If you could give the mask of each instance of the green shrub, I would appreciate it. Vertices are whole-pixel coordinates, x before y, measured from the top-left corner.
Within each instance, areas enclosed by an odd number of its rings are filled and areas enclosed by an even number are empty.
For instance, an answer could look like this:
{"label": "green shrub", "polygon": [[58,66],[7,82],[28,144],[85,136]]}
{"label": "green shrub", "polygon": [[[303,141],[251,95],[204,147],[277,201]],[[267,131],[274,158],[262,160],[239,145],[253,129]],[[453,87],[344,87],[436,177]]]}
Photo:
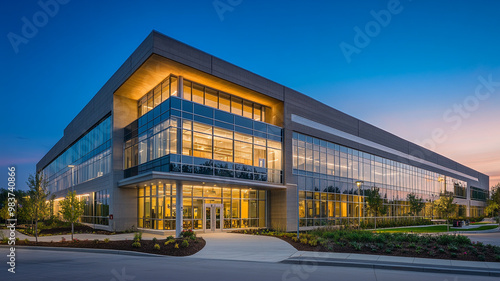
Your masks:
{"label": "green shrub", "polygon": [[500,255],[496,255],[495,258],[496,261],[500,261]]}
{"label": "green shrub", "polygon": [[172,243],[175,243],[175,239],[171,240],[167,240],[164,244],[164,246],[166,246]]}
{"label": "green shrub", "polygon": [[349,242],[350,246],[354,248],[355,250],[360,251],[361,251],[362,247],[362,244],[357,242],[350,242],[350,244]]}
{"label": "green shrub", "polygon": [[484,261],[485,260],[485,256],[482,254],[481,254],[477,256],[480,261]]}
{"label": "green shrub", "polygon": [[109,243],[110,241],[110,239],[109,238],[105,238],[103,241],[105,242],[103,243]]}
{"label": "green shrub", "polygon": [[134,239],[132,239],[136,242],[140,242],[142,239],[142,234],[141,232],[137,232],[136,234],[135,232]]}
{"label": "green shrub", "polygon": [[301,240],[300,238],[300,243],[303,244],[307,245],[308,243],[308,242],[307,238],[302,238]]}
{"label": "green shrub", "polygon": [[472,254],[477,255],[478,253],[478,249],[474,247],[474,248],[471,249]]}
{"label": "green shrub", "polygon": [[181,247],[186,248],[190,245],[189,244],[188,240],[183,240],[181,244]]}
{"label": "green shrub", "polygon": [[95,239],[93,240],[94,244],[98,244],[99,243],[99,239]]}
{"label": "green shrub", "polygon": [[317,241],[320,245],[325,246],[328,244],[328,240],[321,237],[319,237],[318,236]]}
{"label": "green shrub", "polygon": [[438,251],[441,253],[445,253],[445,249],[441,247],[437,249],[439,250]]}
{"label": "green shrub", "polygon": [[168,236],[166,239],[167,241],[174,240],[176,239],[172,236]]}
{"label": "green shrub", "polygon": [[496,246],[493,247],[493,252],[496,254],[500,254],[500,247]]}
{"label": "green shrub", "polygon": [[29,241],[26,237],[26,239],[24,239],[24,243],[29,243]]}
{"label": "green shrub", "polygon": [[441,245],[448,245],[454,242],[454,240],[455,240],[453,235],[449,235],[445,234],[443,235],[439,235],[437,238],[436,242]]}
{"label": "green shrub", "polygon": [[196,241],[197,237],[196,239],[196,236],[192,236],[188,239],[195,241]]}
{"label": "green shrub", "polygon": [[152,240],[153,243],[157,244],[157,238],[155,237],[153,237]]}
{"label": "green shrub", "polygon": [[428,255],[433,257],[437,255],[436,254],[433,250],[430,250],[428,253]]}
{"label": "green shrub", "polygon": [[308,241],[308,243],[309,245],[314,247],[318,245],[318,241],[316,239],[312,239]]}
{"label": "green shrub", "polygon": [[454,252],[458,251],[458,247],[457,246],[452,244],[453,245],[448,245],[448,250]]}
{"label": "green shrub", "polygon": [[392,250],[388,248],[384,251],[389,254],[393,251]]}
{"label": "green shrub", "polygon": [[455,238],[455,243],[457,243],[459,245],[471,245],[471,241],[469,237],[462,235],[456,235]]}
{"label": "green shrub", "polygon": [[416,248],[416,244],[412,242],[412,244],[411,242],[408,246],[408,248]]}
{"label": "green shrub", "polygon": [[456,258],[457,257],[457,253],[453,252],[451,254],[450,252],[450,256],[453,258]]}
{"label": "green shrub", "polygon": [[132,243],[132,247],[136,248],[140,248],[141,246],[140,242],[136,241]]}
{"label": "green shrub", "polygon": [[160,250],[160,245],[158,244],[154,244],[154,249],[156,250]]}
{"label": "green shrub", "polygon": [[192,236],[196,236],[195,232],[192,231],[194,230],[189,229],[188,230],[184,230],[181,232],[181,236],[185,238],[188,238]]}

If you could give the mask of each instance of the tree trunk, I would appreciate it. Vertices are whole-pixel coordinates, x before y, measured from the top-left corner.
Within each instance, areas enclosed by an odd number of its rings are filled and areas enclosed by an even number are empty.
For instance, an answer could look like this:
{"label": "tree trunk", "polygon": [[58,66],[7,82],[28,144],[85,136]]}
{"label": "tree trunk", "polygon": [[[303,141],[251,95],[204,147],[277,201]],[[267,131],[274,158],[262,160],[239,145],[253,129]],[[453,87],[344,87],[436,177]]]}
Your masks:
{"label": "tree trunk", "polygon": [[38,241],[37,227],[38,221],[37,216],[35,216],[35,234],[36,244]]}
{"label": "tree trunk", "polygon": [[377,214],[375,217],[375,221],[374,226],[375,224],[375,229],[377,229]]}
{"label": "tree trunk", "polygon": [[74,224],[72,221],[71,226],[72,226],[72,230],[71,234],[72,232],[71,237],[72,242],[74,239],[73,240],[74,228]]}

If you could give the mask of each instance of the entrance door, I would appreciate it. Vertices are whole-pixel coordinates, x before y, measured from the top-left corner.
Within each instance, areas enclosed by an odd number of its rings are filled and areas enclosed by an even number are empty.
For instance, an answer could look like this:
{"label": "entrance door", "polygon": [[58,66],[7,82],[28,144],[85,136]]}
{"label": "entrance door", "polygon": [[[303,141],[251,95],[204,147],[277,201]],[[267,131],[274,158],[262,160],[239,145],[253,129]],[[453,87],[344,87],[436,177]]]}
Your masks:
{"label": "entrance door", "polygon": [[204,207],[205,210],[204,215],[204,228],[205,232],[210,232],[221,231],[223,228],[223,217],[222,204],[205,204]]}

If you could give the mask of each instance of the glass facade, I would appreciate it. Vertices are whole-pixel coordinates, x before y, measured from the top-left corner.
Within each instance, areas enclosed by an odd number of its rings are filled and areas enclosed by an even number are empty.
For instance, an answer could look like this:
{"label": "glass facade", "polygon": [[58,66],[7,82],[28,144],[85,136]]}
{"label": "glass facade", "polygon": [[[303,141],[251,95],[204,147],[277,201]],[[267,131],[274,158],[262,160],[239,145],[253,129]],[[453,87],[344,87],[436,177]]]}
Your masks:
{"label": "glass facade", "polygon": [[109,116],[100,122],[93,128],[83,136],[43,169],[42,172],[48,181],[48,191],[53,192],[60,191],[71,187],[72,181],[72,169],[67,165],[74,165],[74,173],[73,183],[76,185],[104,175],[110,172],[111,166],[111,117]]}
{"label": "glass facade", "polygon": [[149,171],[156,171],[190,173],[278,183],[282,183],[282,128],[246,117],[233,114],[212,107],[176,97],[170,97],[125,128],[124,168],[125,178]]}
{"label": "glass facade", "polygon": [[[84,223],[105,225],[109,224],[109,204],[110,195],[107,189],[99,191],[90,193],[91,194],[82,194],[76,196],[79,201],[85,201],[84,209],[84,213],[79,220]],[[61,210],[59,202],[64,198],[59,198],[54,201],[52,212],[55,216],[61,217],[59,211]]]}
{"label": "glass facade", "polygon": [[474,206],[470,206],[469,215],[471,217],[477,217],[484,216],[485,214],[484,209],[485,209],[484,207]]}
{"label": "glass facade", "polygon": [[[269,108],[260,104],[214,89],[192,81],[185,79],[183,81],[183,99],[191,101],[237,115],[260,121],[266,122],[266,112],[269,112]],[[171,96],[179,96],[178,91],[178,78],[173,75],[169,76],[138,100],[138,116],[140,117],[156,107]]]}
{"label": "glass facade", "polygon": [[171,75],[166,78],[160,83],[157,85],[140,99],[138,101],[138,116],[140,117],[144,115],[160,104],[171,96],[179,96],[177,91],[178,87],[177,82],[177,77]]}
{"label": "glass facade", "polygon": [[[232,188],[210,187],[193,185],[183,185],[183,229],[204,229],[203,217],[204,209],[204,204],[223,204],[223,228],[227,229],[232,228],[265,227],[266,223],[266,192],[262,190],[256,190],[245,188]],[[176,216],[176,184],[159,184],[161,183],[138,188],[138,227],[165,230],[174,230],[176,226],[175,222]]]}
{"label": "glass facade", "polygon": [[[408,215],[409,209],[406,199],[409,193],[414,193],[428,202],[438,199],[440,193],[444,190],[453,192],[456,197],[463,197],[467,188],[467,183],[456,179],[409,165],[387,159],[298,133],[293,133],[293,173],[296,178],[299,190],[299,213],[301,226],[323,225],[335,223],[342,218],[355,219],[368,216],[364,203],[364,191],[373,187],[378,187],[388,209],[387,217],[396,217]],[[363,181],[358,190],[356,182]]]}
{"label": "glass facade", "polygon": [[183,86],[183,98],[197,103],[202,104],[241,116],[256,120],[257,121],[262,121],[266,122],[266,112],[269,112],[269,108],[254,102],[208,87],[186,79],[184,79]]}
{"label": "glass facade", "polygon": [[85,223],[105,225],[108,225],[109,221],[109,200],[110,196],[107,189],[92,193],[89,195],[82,195],[81,198],[85,201],[84,212],[81,221]]}
{"label": "glass facade", "polygon": [[487,201],[487,200],[489,197],[489,191],[480,189],[476,187],[471,186],[470,189],[470,199],[472,200],[483,201]]}

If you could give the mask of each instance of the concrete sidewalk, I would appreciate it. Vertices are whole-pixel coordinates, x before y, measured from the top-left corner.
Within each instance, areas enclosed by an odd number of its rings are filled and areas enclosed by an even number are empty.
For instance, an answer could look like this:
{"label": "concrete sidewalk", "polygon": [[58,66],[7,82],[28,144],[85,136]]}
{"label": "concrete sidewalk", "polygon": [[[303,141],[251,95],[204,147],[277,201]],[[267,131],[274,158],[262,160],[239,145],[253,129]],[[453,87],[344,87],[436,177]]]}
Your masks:
{"label": "concrete sidewalk", "polygon": [[199,236],[203,237],[206,241],[206,245],[202,250],[190,257],[197,258],[247,261],[268,262],[278,262],[287,259],[298,251],[288,243],[278,238],[266,236],[254,235],[249,235],[233,233],[200,233]]}
{"label": "concrete sidewalk", "polygon": [[316,252],[298,251],[289,258],[281,262],[292,264],[305,264],[331,266],[351,267],[372,268],[409,271],[444,273],[450,273],[471,275],[492,276],[496,276],[500,277],[500,263],[492,262],[483,262],[454,260],[434,259],[405,257],[346,253],[334,253]]}

